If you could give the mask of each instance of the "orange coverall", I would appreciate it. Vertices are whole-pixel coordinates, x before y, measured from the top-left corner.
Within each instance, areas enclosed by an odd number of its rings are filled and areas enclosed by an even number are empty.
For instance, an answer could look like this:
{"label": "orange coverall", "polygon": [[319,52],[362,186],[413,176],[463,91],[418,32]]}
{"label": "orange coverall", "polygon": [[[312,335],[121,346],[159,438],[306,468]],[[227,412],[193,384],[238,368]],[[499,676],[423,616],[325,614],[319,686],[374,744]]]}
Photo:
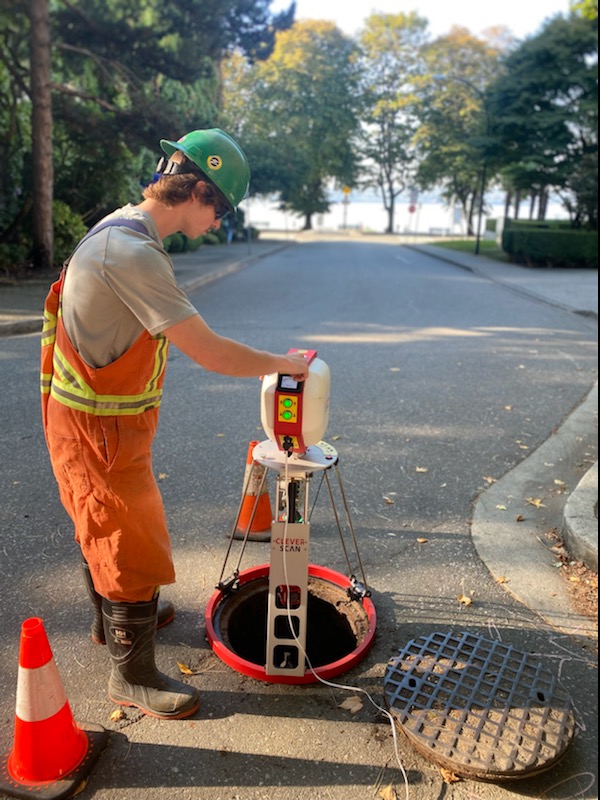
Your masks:
{"label": "orange coverall", "polygon": [[132,347],[113,363],[98,369],[88,366],[73,347],[62,324],[60,305],[63,274],[52,286],[46,299],[41,354],[41,388],[43,425],[53,471],[59,487],[61,500],[75,527],[75,537],[89,566],[95,589],[102,596],[114,602],[137,602],[151,600],[158,587],[176,581],[170,541],[162,499],[152,471],[151,446],[156,432],[169,342],[162,334],[154,337],[144,331]]}

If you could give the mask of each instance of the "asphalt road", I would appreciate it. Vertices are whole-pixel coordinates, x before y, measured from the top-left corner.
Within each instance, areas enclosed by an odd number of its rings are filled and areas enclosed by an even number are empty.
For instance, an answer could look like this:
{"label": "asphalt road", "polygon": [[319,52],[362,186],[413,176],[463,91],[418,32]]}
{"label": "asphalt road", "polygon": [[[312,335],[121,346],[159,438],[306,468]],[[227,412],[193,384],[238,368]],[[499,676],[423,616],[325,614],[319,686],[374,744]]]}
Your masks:
{"label": "asphalt road", "polygon": [[[535,301],[413,250],[368,242],[315,242],[284,250],[247,269],[197,290],[191,297],[206,319],[218,332],[267,349],[315,348],[332,370],[331,419],[325,439],[335,446],[378,622],[374,647],[356,667],[335,681],[346,686],[268,684],[253,680],[221,663],[205,640],[204,611],[221,572],[241,491],[248,441],[265,438],[260,426],[260,382],[207,374],[174,350],[171,355],[154,461],[171,527],[178,582],[163,591],[179,608],[175,623],[159,633],[158,663],[171,674],[178,675],[177,661],[190,667],[189,681],[202,690],[202,708],[191,721],[163,722],[129,712],[123,721],[111,721],[112,705],[106,697],[108,654],[87,640],[89,616],[70,525],[60,505],[42,441],[37,390],[37,335],[3,341],[3,421],[0,444],[2,559],[2,614],[0,618],[0,661],[5,687],[1,702],[2,751],[11,746],[20,623],[29,616],[42,616],[75,718],[111,729],[110,744],[91,774],[85,796],[103,800],[364,800],[389,787],[410,800],[504,800],[518,796],[591,800],[597,796],[597,658],[595,642],[557,630],[503,590],[480,559],[469,536],[473,505],[479,494],[541,446],[594,385],[597,360],[596,322]],[[576,728],[573,744],[563,760],[546,773],[513,783],[445,782],[437,764],[425,758],[401,735],[395,752],[392,728],[382,709],[385,666],[408,641],[439,631],[464,631],[532,653],[559,678],[573,699]],[[330,506],[320,498],[312,519],[311,562],[347,572]],[[265,563],[270,555],[266,544],[251,543],[244,554],[243,568]],[[341,707],[355,687],[370,693],[357,711]]]}

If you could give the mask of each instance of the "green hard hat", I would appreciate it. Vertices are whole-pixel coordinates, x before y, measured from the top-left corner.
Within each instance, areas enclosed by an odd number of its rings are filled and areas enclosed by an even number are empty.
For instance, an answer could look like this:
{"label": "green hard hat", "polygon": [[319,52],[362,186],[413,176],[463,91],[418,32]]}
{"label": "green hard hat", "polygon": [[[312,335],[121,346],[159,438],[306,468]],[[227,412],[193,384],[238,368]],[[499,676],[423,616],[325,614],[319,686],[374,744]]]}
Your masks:
{"label": "green hard hat", "polygon": [[160,139],[160,146],[169,158],[177,149],[196,165],[199,169],[217,189],[230,209],[235,210],[239,204],[246,196],[249,188],[250,172],[248,161],[242,149],[230,135],[218,128],[191,131],[176,141]]}

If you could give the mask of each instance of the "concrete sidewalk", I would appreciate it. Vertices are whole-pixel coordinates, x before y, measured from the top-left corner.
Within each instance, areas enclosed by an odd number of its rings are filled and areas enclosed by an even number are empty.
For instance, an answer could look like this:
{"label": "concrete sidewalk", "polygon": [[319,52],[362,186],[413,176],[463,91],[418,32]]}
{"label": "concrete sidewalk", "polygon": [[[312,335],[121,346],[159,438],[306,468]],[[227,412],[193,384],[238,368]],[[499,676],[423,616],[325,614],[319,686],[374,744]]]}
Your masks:
{"label": "concrete sidewalk", "polygon": [[[481,495],[476,504],[472,527],[473,540],[480,556],[495,577],[511,574],[509,592],[560,629],[568,616],[565,605],[568,601],[564,581],[548,563],[548,552],[533,530],[527,538],[523,526],[506,547],[506,536],[502,539],[496,535],[499,526],[506,530],[506,517],[498,513],[497,506],[506,506],[506,498],[512,498],[511,510],[518,513],[518,503],[532,493],[532,487],[541,488],[549,475],[544,463],[562,462],[571,466],[571,475],[581,474],[581,447],[574,447],[575,441],[593,444],[597,439],[597,386],[555,434],[540,448]],[[544,269],[505,264],[472,254],[457,252],[431,244],[416,244],[414,237],[379,237],[380,241],[414,248],[438,260],[442,260],[542,302],[598,320],[598,275],[596,270]],[[193,253],[176,254],[173,258],[175,272],[181,286],[187,291],[240,270],[287,247],[328,237],[316,232],[290,234],[264,233],[255,241],[224,246],[205,246]],[[597,502],[597,463],[582,474],[577,486],[564,496],[562,535],[571,556],[597,572],[598,565]],[[43,303],[51,278],[31,280],[13,285],[0,283],[0,337],[41,331]],[[539,591],[541,582],[556,584],[556,600],[551,607],[540,605],[540,597],[549,595]],[[347,238],[332,234],[333,239]]]}
{"label": "concrete sidewalk", "polygon": [[[532,495],[534,487],[549,492],[547,464],[578,459],[574,445],[577,440],[590,443],[597,441],[597,383],[590,393],[553,436],[524,462],[516,467],[480,497],[476,506],[472,526],[472,536],[479,554],[496,579],[511,574],[510,592],[557,627],[565,629],[569,626],[563,618],[563,592],[556,591],[557,601],[540,607],[539,583],[551,581],[558,589],[562,588],[554,569],[549,564],[556,559],[548,555],[533,529],[525,536],[526,525],[513,529],[514,536],[506,541],[506,517],[497,507],[505,507],[510,497],[512,514],[527,519],[525,485]],[[503,263],[484,257],[427,244],[415,246],[418,250],[545,303],[597,320],[598,316],[598,272],[590,269],[546,269]],[[596,462],[584,471],[578,483],[567,496],[563,511],[562,538],[570,556],[598,572],[598,466]],[[497,536],[500,528],[505,532],[503,537]]]}
{"label": "concrete sidewalk", "polygon": [[[291,244],[291,240],[281,239],[261,239],[247,243],[237,243],[227,246],[204,246],[195,252],[175,254],[172,257],[174,268],[179,284],[188,292],[193,290],[204,284],[233,273],[268,255],[270,255]],[[0,282],[0,337],[41,331],[43,319],[43,307],[45,298],[51,283],[58,275],[58,270],[55,275],[15,282]]]}

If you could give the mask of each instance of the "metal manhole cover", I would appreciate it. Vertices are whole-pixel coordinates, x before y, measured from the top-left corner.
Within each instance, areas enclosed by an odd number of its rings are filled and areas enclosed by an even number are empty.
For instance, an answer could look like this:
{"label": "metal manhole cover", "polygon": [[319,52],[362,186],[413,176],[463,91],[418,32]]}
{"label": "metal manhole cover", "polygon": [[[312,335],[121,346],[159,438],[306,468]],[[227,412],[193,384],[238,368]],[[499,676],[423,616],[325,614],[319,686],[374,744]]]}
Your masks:
{"label": "metal manhole cover", "polygon": [[563,756],[573,738],[575,723],[571,698],[555,676],[533,657],[505,644],[466,633],[453,634],[438,632],[409,642],[388,665],[384,679],[385,701],[403,733],[422,754],[459,775],[482,780],[502,780],[524,778],[548,769]]}

